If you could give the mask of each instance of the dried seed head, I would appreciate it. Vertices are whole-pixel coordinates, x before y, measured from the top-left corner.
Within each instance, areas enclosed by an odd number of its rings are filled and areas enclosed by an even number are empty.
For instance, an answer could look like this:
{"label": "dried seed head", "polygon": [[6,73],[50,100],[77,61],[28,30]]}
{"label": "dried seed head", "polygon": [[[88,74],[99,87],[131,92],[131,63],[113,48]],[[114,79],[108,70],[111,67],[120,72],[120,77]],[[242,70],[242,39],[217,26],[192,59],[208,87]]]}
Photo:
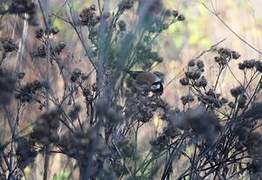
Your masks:
{"label": "dried seed head", "polygon": [[32,55],[34,57],[39,58],[37,57],[44,58],[45,58],[47,54],[46,53],[46,49],[44,45],[43,44],[37,47],[37,48],[33,50]]}
{"label": "dried seed head", "polygon": [[34,81],[30,83],[25,84],[27,85],[22,86],[16,94],[16,99],[18,99],[23,103],[27,103],[25,102],[29,103],[33,101],[33,100],[37,100],[34,97],[38,91],[42,90],[43,89],[48,89],[48,85],[47,85],[43,82],[41,82],[37,80]]}
{"label": "dried seed head", "polygon": [[42,38],[44,35],[44,30],[41,28],[40,28],[36,30],[35,33],[35,37],[38,39]]}
{"label": "dried seed head", "polygon": [[202,60],[198,60],[197,62],[197,66],[199,69],[203,69],[204,67],[204,62]]}
{"label": "dried seed head", "polygon": [[59,42],[59,44],[55,46],[54,51],[56,53],[59,55],[66,46],[67,45],[63,42]]}
{"label": "dried seed head", "polygon": [[203,76],[199,79],[198,83],[199,81],[199,86],[202,87],[206,87],[207,85],[207,79]]}
{"label": "dried seed head", "polygon": [[233,109],[235,108],[235,103],[233,102],[229,102],[228,106]]}
{"label": "dried seed head", "polygon": [[181,14],[180,14],[175,18],[179,21],[184,21],[185,20],[185,16]]}
{"label": "dried seed head", "polygon": [[188,66],[190,67],[195,66],[196,62],[195,64],[195,59],[193,59],[189,61]]}
{"label": "dried seed head", "polygon": [[179,80],[182,85],[184,86],[189,85],[189,79],[186,77],[184,77]]}
{"label": "dried seed head", "polygon": [[96,15],[96,10],[95,5],[92,5],[88,8],[83,9],[81,13],[80,14],[80,18],[82,25],[86,25],[92,27],[96,25],[100,20],[100,17]]}
{"label": "dried seed head", "polygon": [[190,95],[182,96],[181,98],[182,104],[185,105],[188,103],[195,101],[194,100],[193,96],[189,94]]}
{"label": "dried seed head", "polygon": [[73,74],[72,72],[71,78],[70,78],[72,82],[76,82],[80,77],[82,74],[81,70],[77,68],[75,70],[74,68]]}
{"label": "dried seed head", "polygon": [[255,67],[255,63],[257,62],[253,59],[249,60],[246,60],[243,62],[245,65],[247,69],[251,69]]}
{"label": "dried seed head", "polygon": [[235,59],[239,59],[241,55],[237,52],[235,51],[231,51],[232,58]]}
{"label": "dried seed head", "polygon": [[238,107],[240,108],[244,108],[246,103],[247,99],[246,95],[243,94],[239,96],[238,101]]}
{"label": "dried seed head", "polygon": [[10,52],[15,51],[19,48],[18,47],[14,42],[12,39],[6,38],[1,39],[3,38],[0,39],[0,44],[2,44],[2,48],[3,48],[5,52]]}
{"label": "dried seed head", "polygon": [[233,88],[230,90],[231,94],[233,97],[237,97],[242,94],[245,93],[245,88],[243,86],[239,86],[235,88]]}
{"label": "dried seed head", "polygon": [[247,66],[243,63],[239,63],[238,66],[240,70],[244,70],[246,67]]}

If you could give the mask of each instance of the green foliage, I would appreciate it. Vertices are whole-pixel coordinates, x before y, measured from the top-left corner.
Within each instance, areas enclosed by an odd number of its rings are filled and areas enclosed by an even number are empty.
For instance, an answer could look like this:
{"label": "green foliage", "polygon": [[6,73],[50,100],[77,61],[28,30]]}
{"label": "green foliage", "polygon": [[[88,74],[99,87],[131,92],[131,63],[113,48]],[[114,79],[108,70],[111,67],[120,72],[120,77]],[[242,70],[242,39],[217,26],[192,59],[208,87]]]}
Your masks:
{"label": "green foliage", "polygon": [[59,174],[56,174],[53,178],[53,180],[67,180],[68,179],[70,174],[69,173],[69,172],[65,170],[62,170],[57,173]]}
{"label": "green foliage", "polygon": [[204,7],[200,4],[195,5],[196,8],[192,12],[192,8],[188,6],[183,7],[183,11],[185,15],[186,19],[186,23],[182,26],[171,25],[169,29],[167,31],[168,36],[172,37],[172,39],[177,49],[179,49],[183,48],[184,44],[188,44],[191,46],[197,46],[203,49],[209,48],[211,44],[211,40],[206,36],[208,30],[207,30],[208,16],[207,12]]}

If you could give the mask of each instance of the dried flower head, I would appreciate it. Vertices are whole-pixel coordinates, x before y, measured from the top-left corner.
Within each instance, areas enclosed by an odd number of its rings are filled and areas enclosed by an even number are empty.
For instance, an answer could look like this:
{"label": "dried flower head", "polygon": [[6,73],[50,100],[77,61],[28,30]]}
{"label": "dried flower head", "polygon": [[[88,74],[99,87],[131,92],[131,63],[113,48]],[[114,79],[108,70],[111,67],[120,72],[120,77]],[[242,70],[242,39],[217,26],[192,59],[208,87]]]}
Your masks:
{"label": "dried flower head", "polygon": [[59,141],[59,137],[57,131],[58,128],[60,123],[60,119],[61,111],[59,110],[54,110],[49,112],[48,112],[41,115],[36,121],[33,127],[33,129],[31,133],[30,134],[31,141],[38,144],[47,145],[51,143],[56,143]]}
{"label": "dried flower head", "polygon": [[245,93],[245,88],[243,86],[239,86],[235,88],[232,88],[230,91],[232,96],[234,97],[238,97],[240,95]]}
{"label": "dried flower head", "polygon": [[190,85],[189,84],[189,79],[186,77],[184,77],[180,79],[179,82],[184,86]]}
{"label": "dried flower head", "polygon": [[84,25],[92,27],[96,25],[100,21],[100,17],[96,15],[96,6],[94,5],[89,6],[91,7],[86,8],[81,11],[80,16],[81,24]]}
{"label": "dried flower head", "polygon": [[38,92],[45,89],[45,90],[48,89],[48,85],[43,82],[41,82],[37,80],[35,80],[34,82],[28,83],[20,88],[16,94],[16,99],[18,99],[23,103],[27,102],[28,103],[29,103],[35,100],[36,101],[37,101],[36,97],[37,92]]}

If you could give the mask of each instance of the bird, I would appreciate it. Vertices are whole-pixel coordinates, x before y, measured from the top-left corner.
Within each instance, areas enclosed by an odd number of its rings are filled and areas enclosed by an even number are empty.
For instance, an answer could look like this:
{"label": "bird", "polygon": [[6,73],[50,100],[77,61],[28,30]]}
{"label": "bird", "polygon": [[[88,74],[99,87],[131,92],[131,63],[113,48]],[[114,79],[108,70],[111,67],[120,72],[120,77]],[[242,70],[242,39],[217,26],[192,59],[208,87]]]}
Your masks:
{"label": "bird", "polygon": [[164,89],[163,86],[163,74],[159,72],[140,71],[131,71],[129,70],[125,72],[127,72],[133,80],[132,83],[135,87],[137,89],[141,91],[147,91],[151,92],[155,94],[162,95]]}

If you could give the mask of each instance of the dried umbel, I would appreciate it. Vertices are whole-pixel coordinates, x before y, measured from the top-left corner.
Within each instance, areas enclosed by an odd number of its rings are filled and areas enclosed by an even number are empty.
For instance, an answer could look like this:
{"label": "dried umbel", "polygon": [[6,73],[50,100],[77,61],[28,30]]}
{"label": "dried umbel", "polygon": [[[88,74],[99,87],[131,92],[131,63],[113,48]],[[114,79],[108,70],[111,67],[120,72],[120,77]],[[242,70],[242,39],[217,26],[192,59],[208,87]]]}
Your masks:
{"label": "dried umbel", "polygon": [[71,78],[70,78],[72,82],[75,82],[80,79],[81,75],[83,74],[80,69],[76,68],[75,70],[74,68],[73,74],[72,72]]}
{"label": "dried umbel", "polygon": [[32,131],[30,134],[30,138],[32,142],[43,145],[47,145],[52,143],[56,143],[59,141],[59,137],[57,131],[58,128],[60,123],[60,118],[61,112],[58,110],[53,110],[53,111],[45,113],[38,118],[35,123]]}
{"label": "dried umbel", "polygon": [[190,95],[182,96],[181,98],[182,104],[185,105],[188,103],[190,103],[194,101],[194,100],[193,96],[189,94]]}
{"label": "dried umbel", "polygon": [[81,13],[80,14],[80,20],[82,25],[84,25],[92,27],[96,25],[100,20],[100,16],[97,16],[96,13],[96,7],[95,5],[91,5],[90,7],[83,9]]}
{"label": "dried umbel", "polygon": [[245,89],[243,86],[239,86],[235,88],[232,88],[230,91],[232,96],[236,98],[239,96],[244,94],[246,90]]}
{"label": "dried umbel", "polygon": [[[59,42],[59,43],[54,45],[51,47],[50,56],[51,60],[56,59],[59,54],[60,56],[60,54],[62,51],[66,46],[67,45],[63,42]],[[47,55],[47,50],[45,45],[43,44],[41,44],[41,45],[35,48],[32,53],[32,56],[36,58],[45,58]]]}
{"label": "dried umbel", "polygon": [[237,65],[240,65],[238,66],[240,70],[248,70],[255,69],[259,72],[262,72],[262,61],[260,60],[251,59],[249,60],[245,60]]}
{"label": "dried umbel", "polygon": [[202,75],[204,71],[204,64],[202,60],[201,60],[194,59],[189,61],[187,71],[185,72],[185,76],[180,79],[180,83],[184,86],[191,85],[198,87],[202,87],[205,88],[207,84],[207,82],[206,78]]}
{"label": "dried umbel", "polygon": [[129,96],[126,101],[126,105],[125,114],[127,117],[131,117],[133,120],[137,120],[145,123],[151,120],[154,114],[158,108],[163,109],[164,111],[169,108],[168,107],[167,103],[164,101],[158,96],[149,96],[141,94],[134,94],[130,96]]}
{"label": "dried umbel", "polygon": [[54,26],[50,27],[47,31],[47,29],[45,30],[42,28],[40,28],[36,29],[35,33],[35,37],[38,39],[42,39],[48,36],[49,35],[55,35],[59,33],[60,32],[58,28],[56,27],[52,27]]}
{"label": "dried umbel", "polygon": [[240,58],[240,54],[237,52],[233,50],[226,48],[219,48],[217,51],[219,56],[215,56],[214,58],[216,63],[218,63],[220,67],[224,68],[228,63],[231,59],[236,59],[236,60]]}
{"label": "dried umbel", "polygon": [[10,53],[14,51],[17,51],[18,49],[17,45],[16,45],[12,39],[8,38],[0,38],[0,67],[3,63],[3,62],[7,55],[7,53]]}
{"label": "dried umbel", "polygon": [[181,84],[181,85],[185,86],[189,85],[189,79],[186,77],[181,78],[179,81]]}
{"label": "dried umbel", "polygon": [[16,94],[16,99],[20,100],[23,103],[30,103],[34,101],[39,102],[39,99],[37,99],[37,93],[40,92],[42,91],[40,90],[46,90],[48,88],[46,84],[46,83],[36,80],[34,82],[28,83],[20,88]]}
{"label": "dried umbel", "polygon": [[18,48],[17,46],[12,39],[6,38],[1,38],[0,41],[1,46],[5,53],[11,52],[17,50]]}
{"label": "dried umbel", "polygon": [[226,48],[219,48],[217,51],[219,55],[223,58],[231,58],[236,59],[240,58],[240,54],[237,52],[233,50]]}
{"label": "dried umbel", "polygon": [[209,90],[204,93],[206,94],[201,94],[198,96],[198,100],[201,102],[203,103],[201,104],[208,105],[211,109],[216,108],[220,108],[226,104],[227,103],[227,99],[221,96],[221,94],[217,93],[212,89],[209,89]]}

